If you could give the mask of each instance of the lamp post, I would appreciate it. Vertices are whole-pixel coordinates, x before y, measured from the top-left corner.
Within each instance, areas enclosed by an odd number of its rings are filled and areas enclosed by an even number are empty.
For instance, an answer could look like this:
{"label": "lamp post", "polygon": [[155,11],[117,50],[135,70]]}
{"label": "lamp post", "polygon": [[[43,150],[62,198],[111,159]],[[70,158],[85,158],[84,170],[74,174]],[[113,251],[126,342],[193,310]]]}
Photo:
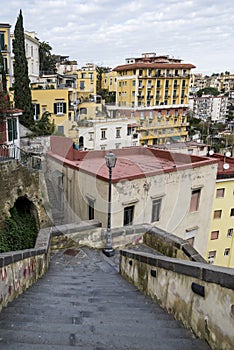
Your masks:
{"label": "lamp post", "polygon": [[111,195],[112,175],[112,168],[114,168],[116,163],[117,158],[113,152],[111,151],[105,156],[106,164],[106,165],[109,169],[109,182],[108,201],[108,210],[107,229],[106,239],[105,248],[104,247],[103,252],[106,256],[110,257],[114,255],[115,253],[115,251],[113,247],[112,248],[112,243],[111,224]]}

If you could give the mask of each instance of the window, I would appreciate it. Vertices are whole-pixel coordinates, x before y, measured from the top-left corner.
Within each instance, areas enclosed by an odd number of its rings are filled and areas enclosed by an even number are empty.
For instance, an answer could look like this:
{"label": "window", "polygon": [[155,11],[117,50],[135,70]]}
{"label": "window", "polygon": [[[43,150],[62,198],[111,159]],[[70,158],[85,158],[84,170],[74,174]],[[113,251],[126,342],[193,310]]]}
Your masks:
{"label": "window", "polygon": [[12,119],[7,119],[7,123],[8,137],[8,142],[12,141],[16,139],[17,139],[18,134],[17,133],[17,119],[15,118],[10,118]]}
{"label": "window", "polygon": [[229,228],[227,233],[227,237],[232,237],[233,235],[233,228]]}
{"label": "window", "polygon": [[226,248],[224,251],[224,256],[229,256],[230,252],[230,248]]}
{"label": "window", "polygon": [[80,81],[80,90],[84,90],[85,88],[85,82],[84,81]]}
{"label": "window", "polygon": [[59,136],[60,135],[64,135],[64,126],[59,126],[57,128]]}
{"label": "window", "polygon": [[89,199],[88,200],[88,216],[89,220],[93,220],[94,218],[94,201],[93,201]]}
{"label": "window", "polygon": [[234,208],[231,208],[230,215],[230,216],[234,216]]}
{"label": "window", "polygon": [[120,130],[121,132],[121,128],[116,128],[116,138],[120,138],[121,137]]}
{"label": "window", "polygon": [[66,113],[66,103],[62,102],[56,102],[58,103],[54,103],[54,114],[57,115],[61,115]]}
{"label": "window", "polygon": [[162,198],[157,198],[159,199],[154,199],[152,203],[152,220],[151,220],[152,222],[157,221],[159,221],[160,217],[160,212],[162,200]]}
{"label": "window", "polygon": [[37,103],[33,104],[34,110],[34,120],[38,120],[39,119],[40,111],[40,104],[35,104]]}
{"label": "window", "polygon": [[225,189],[223,188],[219,188],[221,189],[217,189],[216,192],[216,198],[223,198],[224,197]]}
{"label": "window", "polygon": [[5,47],[4,32],[0,32],[0,51],[4,50],[5,48]]}
{"label": "window", "polygon": [[222,210],[215,210],[214,213],[213,217],[214,219],[218,219],[221,218],[222,212]]}
{"label": "window", "polygon": [[208,256],[208,258],[215,258],[216,256],[216,251],[209,251]]}
{"label": "window", "polygon": [[132,225],[134,212],[134,205],[126,207],[124,209],[124,226],[128,225]]}
{"label": "window", "polygon": [[219,235],[219,231],[217,229],[216,231],[212,231],[211,234],[211,240],[213,240],[218,239]]}
{"label": "window", "polygon": [[101,130],[101,139],[106,139],[106,130],[102,129]]}
{"label": "window", "polygon": [[81,78],[84,79],[86,78],[86,73],[81,73]]}
{"label": "window", "polygon": [[89,134],[89,141],[92,141],[93,139],[93,133],[91,131]]}
{"label": "window", "polygon": [[191,196],[190,207],[190,212],[193,212],[198,211],[200,198],[201,190],[202,189],[196,189],[192,190]]}

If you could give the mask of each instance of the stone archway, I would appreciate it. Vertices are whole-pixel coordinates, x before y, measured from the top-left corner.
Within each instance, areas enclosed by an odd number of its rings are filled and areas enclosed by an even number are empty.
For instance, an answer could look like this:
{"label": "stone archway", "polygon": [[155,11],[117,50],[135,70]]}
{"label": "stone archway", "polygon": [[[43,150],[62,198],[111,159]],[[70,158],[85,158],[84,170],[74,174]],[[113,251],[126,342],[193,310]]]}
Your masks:
{"label": "stone archway", "polygon": [[19,197],[18,197],[14,204],[14,206],[19,214],[24,215],[24,214],[28,214],[33,217],[34,217],[38,230],[40,229],[40,224],[37,209],[33,202],[28,199],[27,196],[21,196]]}

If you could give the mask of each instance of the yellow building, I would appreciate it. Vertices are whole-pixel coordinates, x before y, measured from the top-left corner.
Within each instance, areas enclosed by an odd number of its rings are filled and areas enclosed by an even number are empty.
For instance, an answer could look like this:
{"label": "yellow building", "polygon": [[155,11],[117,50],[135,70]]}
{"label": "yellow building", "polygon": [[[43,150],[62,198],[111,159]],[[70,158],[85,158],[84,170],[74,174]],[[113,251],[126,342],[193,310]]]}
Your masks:
{"label": "yellow building", "polygon": [[145,53],[139,58],[127,58],[125,65],[117,66],[113,71],[117,72],[116,101],[116,106],[113,110],[113,115],[116,114],[121,117],[129,115],[138,119],[139,123],[139,131],[141,134],[141,143],[151,145],[156,144],[160,144],[173,141],[185,141],[187,136],[186,125],[187,127],[188,98],[190,79],[190,70],[196,67],[191,64],[181,63],[181,59],[170,58],[167,56],[158,56],[154,53]]}
{"label": "yellow building", "polygon": [[97,76],[96,67],[94,64],[88,63],[83,67],[81,69],[77,70],[77,89],[79,96],[80,102],[87,101],[91,96],[96,95],[96,84]]}
{"label": "yellow building", "polygon": [[7,81],[7,85],[8,91],[12,84],[12,73],[11,54],[11,50],[10,31],[11,26],[10,24],[0,23],[0,50],[2,54],[3,58],[4,65],[4,69],[6,73]]}
{"label": "yellow building", "polygon": [[214,197],[213,201],[212,214],[207,246],[207,260],[212,264],[221,266],[234,268],[234,192],[234,158],[230,158],[220,155],[215,154],[213,157],[217,158],[219,162]]}
{"label": "yellow building", "polygon": [[34,119],[36,120],[40,119],[44,112],[48,112],[51,113],[51,120],[55,123],[57,133],[71,137],[75,137],[76,133],[73,126],[74,122],[76,119],[76,109],[73,104],[77,99],[77,94],[76,89],[70,88],[60,88],[62,89],[54,88],[49,89],[31,89],[32,97],[32,102],[34,106]]}
{"label": "yellow building", "polygon": [[103,73],[102,76],[102,88],[106,90],[107,90],[112,93],[116,93],[117,89],[117,77],[118,73],[116,71],[112,70],[109,72]]}

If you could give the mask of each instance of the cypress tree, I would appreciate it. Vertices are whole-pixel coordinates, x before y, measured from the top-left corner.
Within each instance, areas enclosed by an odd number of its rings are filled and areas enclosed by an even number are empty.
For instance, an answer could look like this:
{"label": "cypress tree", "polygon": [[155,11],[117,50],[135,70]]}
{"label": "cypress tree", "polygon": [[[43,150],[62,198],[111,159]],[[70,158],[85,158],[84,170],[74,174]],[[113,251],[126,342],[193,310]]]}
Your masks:
{"label": "cypress tree", "polygon": [[31,127],[34,123],[33,110],[31,94],[30,85],[29,87],[30,81],[28,75],[28,65],[26,57],[25,48],[25,43],[24,32],[22,11],[21,9],[15,26],[13,43],[14,63],[14,95],[15,107],[23,110],[24,111],[20,121],[25,127]]}

